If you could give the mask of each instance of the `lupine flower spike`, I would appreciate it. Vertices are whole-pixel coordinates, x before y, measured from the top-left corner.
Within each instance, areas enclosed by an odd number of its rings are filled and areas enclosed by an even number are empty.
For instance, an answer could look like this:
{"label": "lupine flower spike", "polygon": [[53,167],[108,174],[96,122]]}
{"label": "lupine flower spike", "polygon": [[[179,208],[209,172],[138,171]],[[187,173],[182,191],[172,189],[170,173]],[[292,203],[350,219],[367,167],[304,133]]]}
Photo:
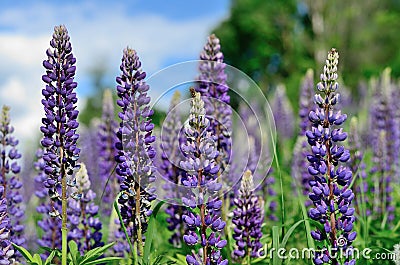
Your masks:
{"label": "lupine flower spike", "polygon": [[[7,204],[7,212],[10,219],[7,229],[9,230],[9,240],[13,243],[20,246],[25,246],[25,239],[23,235],[24,229],[24,225],[22,225],[22,220],[24,216],[24,211],[21,206],[22,201],[22,197],[19,190],[22,188],[22,183],[17,175],[20,173],[21,168],[18,163],[18,160],[21,156],[17,149],[18,141],[12,134],[14,130],[10,123],[9,111],[9,107],[3,106],[1,115],[0,116],[0,183],[3,188],[3,193],[2,198],[6,198]],[[21,255],[19,252],[15,252],[11,259],[13,259],[20,262]]]}
{"label": "lupine flower spike", "polygon": [[[186,244],[190,246],[200,246],[199,252],[194,252],[186,256],[187,265],[204,265],[211,264],[224,265],[228,264],[228,260],[223,260],[220,251],[226,244],[226,240],[221,240],[220,231],[225,228],[225,223],[217,214],[219,211],[222,203],[218,196],[218,192],[221,188],[221,184],[217,182],[217,174],[219,170],[219,166],[214,162],[218,154],[211,132],[206,131],[210,121],[205,117],[206,112],[204,107],[204,103],[200,97],[200,93],[196,92],[192,89],[192,97],[189,121],[185,128],[186,142],[181,147],[186,157],[185,161],[181,161],[180,165],[188,173],[182,182],[188,189],[188,195],[182,198],[184,205],[193,209],[182,217],[189,230],[183,238]],[[198,213],[194,212],[197,207]]]}
{"label": "lupine flower spike", "polygon": [[233,253],[234,257],[246,261],[246,264],[250,264],[250,258],[256,258],[261,256],[264,254],[260,240],[262,236],[261,226],[264,220],[264,204],[262,199],[254,194],[254,186],[252,172],[248,169],[243,175],[240,188],[234,200],[235,208],[233,212],[233,217],[232,222],[234,226],[233,237],[236,241],[236,246]]}
{"label": "lupine flower spike", "polygon": [[[35,194],[39,199],[40,204],[36,207],[36,211],[41,215],[41,219],[37,223],[38,227],[40,227],[43,232],[41,237],[37,241],[38,245],[42,247],[46,247],[52,249],[61,249],[61,223],[60,219],[61,205],[61,201],[56,201],[52,200],[48,197],[49,189],[45,185],[48,176],[44,173],[44,169],[46,165],[45,161],[43,159],[43,150],[39,149],[36,154],[37,161],[33,164],[37,172],[37,176],[35,178]],[[48,253],[44,253],[40,255],[44,259],[48,258]]]}
{"label": "lupine flower spike", "polygon": [[155,189],[149,186],[155,179],[153,165],[153,160],[155,156],[155,149],[151,146],[155,140],[155,136],[151,135],[154,125],[151,121],[151,117],[153,113],[149,106],[150,98],[147,94],[149,87],[144,80],[146,73],[141,70],[141,63],[135,50],[126,47],[123,53],[122,62],[120,68],[122,72],[120,76],[116,78],[118,99],[117,103],[122,109],[119,116],[122,121],[117,134],[118,139],[116,146],[118,153],[115,158],[117,163],[117,174],[121,176],[122,180],[120,187],[122,194],[118,199],[121,209],[121,214],[125,225],[132,240],[137,246],[138,254],[143,256],[143,246],[144,234],[147,229],[147,219],[151,215],[150,204],[156,197],[154,193]]}
{"label": "lupine flower spike", "polygon": [[[300,127],[299,134],[297,138],[295,146],[293,150],[292,169],[292,174],[297,182],[298,186],[303,195],[307,196],[310,189],[309,182],[312,178],[308,172],[307,167],[308,162],[306,158],[309,153],[309,148],[305,134],[311,127],[308,116],[311,110],[313,110],[314,106],[313,100],[312,100],[314,92],[314,75],[313,70],[309,69],[306,74],[303,80],[300,88],[299,107]],[[307,207],[311,205],[311,201],[306,199],[305,206]]]}
{"label": "lupine flower spike", "polygon": [[90,250],[97,247],[103,246],[101,228],[102,228],[102,224],[97,216],[99,208],[94,202],[96,195],[91,189],[91,184],[85,164],[81,163],[80,167],[75,176],[77,184],[76,186],[72,188],[73,192],[81,195],[81,198],[77,200],[73,198],[69,198],[68,217],[71,225],[67,240],[72,240],[76,242],[81,253],[85,253]]}
{"label": "lupine flower spike", "polygon": [[118,127],[114,117],[114,107],[112,94],[110,90],[105,90],[103,96],[103,110],[101,122],[98,128],[98,134],[97,141],[99,148],[98,166],[99,170],[99,174],[104,191],[103,192],[103,213],[109,216],[111,212],[112,205],[119,191],[119,177],[116,173],[115,167],[116,165],[114,158],[117,153],[116,151],[115,145],[117,141],[116,131]]}
{"label": "lupine flower spike", "polygon": [[165,189],[167,190],[166,199],[172,202],[166,208],[168,228],[173,233],[168,241],[175,246],[180,246],[184,234],[186,229],[185,225],[182,219],[183,214],[186,212],[186,208],[179,204],[179,201],[182,196],[181,181],[185,175],[185,171],[180,168],[179,165],[182,155],[179,148],[180,142],[180,131],[182,128],[181,116],[178,110],[178,105],[180,101],[180,95],[179,91],[176,91],[173,96],[166,120],[163,123],[161,138],[161,148],[162,152],[161,157],[162,161],[160,168],[166,181]]}
{"label": "lupine flower spike", "polygon": [[348,140],[351,157],[349,160],[349,167],[353,174],[354,182],[352,188],[353,192],[355,195],[355,199],[354,199],[356,211],[359,215],[363,214],[370,215],[370,210],[366,209],[366,213],[361,213],[360,205],[363,203],[368,203],[367,193],[368,191],[368,186],[366,170],[366,166],[363,160],[363,152],[361,148],[361,143],[359,138],[358,125],[358,121],[356,117],[353,117],[350,121],[350,134]]}
{"label": "lupine flower spike", "polygon": [[0,185],[0,264],[9,265],[7,264],[12,264],[13,260],[12,258],[14,255],[14,250],[11,244],[10,239],[10,234],[9,227],[10,221],[7,212],[7,200],[4,196],[4,187]]}
{"label": "lupine flower spike", "polygon": [[[78,84],[74,80],[76,68],[75,66],[76,60],[72,53],[72,49],[68,32],[65,26],[61,25],[54,28],[53,38],[50,42],[50,47],[46,53],[48,58],[42,63],[46,70],[46,74],[42,76],[42,80],[46,83],[46,87],[42,91],[43,98],[42,103],[44,107],[45,116],[42,120],[43,125],[40,129],[44,136],[41,142],[44,149],[43,158],[45,163],[44,172],[47,178],[44,185],[48,189],[50,198],[55,202],[61,199],[62,205],[62,214],[61,212],[62,223],[63,247],[62,264],[66,264],[66,255],[67,247],[66,243],[67,231],[67,186],[74,186],[73,174],[76,167],[76,162],[79,156],[80,150],[76,145],[79,135],[75,132],[79,124],[77,121],[79,111],[76,109],[77,97],[74,91]],[[53,215],[57,213],[57,209],[53,209]]]}
{"label": "lupine flower spike", "polygon": [[350,159],[350,152],[343,147],[337,144],[343,141],[347,138],[347,134],[339,127],[348,117],[335,107],[339,100],[337,77],[337,68],[339,56],[337,50],[332,48],[328,55],[321,78],[321,82],[317,83],[317,89],[322,94],[316,94],[314,99],[317,108],[309,113],[309,118],[312,124],[312,128],[306,134],[312,153],[306,157],[310,163],[308,170],[313,177],[313,181],[310,181],[311,190],[309,197],[315,206],[309,210],[309,216],[324,225],[324,230],[317,229],[311,232],[312,237],[318,241],[324,241],[326,238],[329,243],[313,260],[314,264],[330,264],[334,265],[343,264],[355,264],[355,260],[347,256],[341,257],[337,255],[339,248],[343,249],[345,253],[350,254],[346,250],[350,249],[352,243],[356,237],[356,232],[352,232],[355,219],[354,215],[355,209],[350,206],[354,196],[352,191],[349,187],[352,177],[352,172],[344,166],[339,164],[345,163]]}

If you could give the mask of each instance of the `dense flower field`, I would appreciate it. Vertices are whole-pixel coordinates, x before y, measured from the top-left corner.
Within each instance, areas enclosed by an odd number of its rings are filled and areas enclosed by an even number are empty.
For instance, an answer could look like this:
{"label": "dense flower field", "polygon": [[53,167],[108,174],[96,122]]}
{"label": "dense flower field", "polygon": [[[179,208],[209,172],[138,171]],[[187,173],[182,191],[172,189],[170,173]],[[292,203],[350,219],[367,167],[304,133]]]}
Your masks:
{"label": "dense flower field", "polygon": [[[150,96],[151,89],[137,52],[130,48],[124,49],[115,91],[104,91],[102,117],[89,128],[80,127],[77,92],[79,85],[74,80],[78,61],[74,56],[69,34],[65,26],[56,26],[43,65],[43,83],[42,96],[43,114],[41,130],[42,138],[33,163],[26,163],[21,171],[21,155],[9,115],[13,107],[3,106],[0,121],[0,264],[188,264],[192,265],[263,264],[400,264],[398,203],[399,191],[400,106],[398,99],[400,88],[390,77],[390,69],[364,87],[364,97],[359,101],[354,101],[338,77],[339,53],[334,47],[329,51],[318,81],[314,86],[314,71],[310,69],[299,86],[299,114],[294,114],[283,85],[277,86],[270,107],[267,101],[247,101],[246,96],[233,93],[234,80],[227,69],[219,40],[215,35],[209,36],[197,63],[198,75],[190,89],[181,94],[175,91],[163,124],[154,124],[151,119],[155,111]],[[272,111],[274,119],[271,123],[261,122]],[[246,98],[238,104],[233,104],[233,97]],[[179,107],[186,101],[190,101],[190,108]],[[238,129],[239,120],[245,130]]]}

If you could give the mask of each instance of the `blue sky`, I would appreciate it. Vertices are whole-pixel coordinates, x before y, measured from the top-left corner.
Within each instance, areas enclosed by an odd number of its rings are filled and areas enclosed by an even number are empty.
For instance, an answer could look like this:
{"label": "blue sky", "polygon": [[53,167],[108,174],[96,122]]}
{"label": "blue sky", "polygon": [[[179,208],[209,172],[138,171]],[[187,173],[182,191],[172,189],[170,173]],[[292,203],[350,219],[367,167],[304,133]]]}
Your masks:
{"label": "blue sky", "polygon": [[11,107],[11,115],[17,136],[26,144],[36,139],[32,133],[38,131],[43,108],[40,103],[42,83],[41,76],[44,72],[41,65],[55,25],[65,24],[69,30],[74,53],[77,58],[77,76],[80,107],[85,103],[84,97],[92,91],[89,71],[101,63],[108,72],[106,83],[114,84],[123,48],[129,46],[137,50],[142,61],[143,68],[150,75],[174,63],[197,59],[200,51],[210,31],[229,15],[230,0],[198,1],[159,0],[109,1],[93,0],[81,1],[77,0],[67,1],[28,1],[0,0],[0,105],[6,104]]}

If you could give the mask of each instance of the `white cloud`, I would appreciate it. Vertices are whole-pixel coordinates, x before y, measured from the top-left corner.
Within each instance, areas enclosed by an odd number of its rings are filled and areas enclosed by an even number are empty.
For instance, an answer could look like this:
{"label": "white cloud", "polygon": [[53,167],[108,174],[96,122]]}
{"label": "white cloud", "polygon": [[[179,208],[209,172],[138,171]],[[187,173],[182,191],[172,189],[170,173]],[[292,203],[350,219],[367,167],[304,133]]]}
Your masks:
{"label": "white cloud", "polygon": [[[214,17],[197,17],[184,22],[174,21],[156,14],[139,14],[128,16],[122,5],[112,8],[96,7],[95,3],[87,3],[82,6],[78,4],[67,4],[61,8],[57,6],[39,4],[23,9],[3,9],[0,13],[0,26],[13,29],[6,32],[0,31],[0,104],[9,104],[12,108],[12,116],[17,135],[23,142],[32,140],[32,135],[36,135],[42,114],[42,107],[40,103],[42,83],[41,76],[44,72],[42,65],[54,25],[62,23],[66,25],[70,34],[74,52],[77,59],[77,77],[83,79],[88,78],[88,70],[100,62],[106,62],[106,67],[114,73],[118,73],[122,51],[127,45],[137,50],[142,61],[144,70],[151,74],[162,68],[166,62],[182,58],[197,59],[197,55],[204,43],[208,33],[218,22],[222,18]],[[113,83],[114,79],[108,82]]]}

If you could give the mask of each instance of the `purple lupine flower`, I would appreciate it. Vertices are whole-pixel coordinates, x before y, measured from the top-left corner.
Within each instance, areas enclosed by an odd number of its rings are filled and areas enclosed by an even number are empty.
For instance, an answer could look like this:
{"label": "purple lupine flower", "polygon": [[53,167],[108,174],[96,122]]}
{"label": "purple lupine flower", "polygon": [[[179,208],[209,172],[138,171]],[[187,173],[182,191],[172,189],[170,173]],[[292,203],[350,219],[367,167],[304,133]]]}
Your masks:
{"label": "purple lupine flower", "polygon": [[117,142],[116,131],[118,127],[114,117],[114,106],[111,90],[105,90],[103,96],[103,110],[101,122],[98,128],[98,135],[97,139],[99,152],[98,157],[98,162],[99,176],[100,176],[103,189],[103,196],[102,201],[104,206],[102,207],[103,213],[109,216],[111,212],[112,205],[119,191],[119,176],[116,174],[114,157],[117,154],[115,146],[116,142]]}
{"label": "purple lupine flower", "polygon": [[374,211],[374,216],[380,219],[380,221],[383,220],[385,215],[387,215],[387,221],[389,222],[393,221],[394,217],[394,210],[392,196],[393,189],[391,185],[392,185],[392,177],[390,168],[388,168],[387,159],[388,161],[387,136],[385,130],[381,130],[379,134],[378,144],[373,149],[373,156],[372,160],[373,164],[372,168],[370,169],[370,173],[374,178],[371,189],[373,196],[371,199],[372,207],[370,210]]}
{"label": "purple lupine flower", "polygon": [[115,158],[117,163],[117,174],[121,176],[122,180],[120,187],[122,194],[118,199],[121,209],[121,215],[130,236],[133,242],[137,242],[139,255],[143,255],[143,235],[146,231],[147,227],[147,220],[151,213],[150,207],[151,203],[156,197],[154,193],[155,189],[149,186],[155,179],[152,162],[155,156],[155,150],[151,144],[156,140],[152,133],[154,126],[151,122],[151,118],[153,111],[149,106],[150,98],[147,94],[149,87],[144,80],[146,73],[141,70],[141,63],[135,50],[127,48],[123,51],[122,63],[119,69],[122,71],[121,76],[116,78],[117,84],[118,104],[122,110],[119,115],[122,121],[117,134],[118,138],[116,145],[118,152]]}
{"label": "purple lupine flower", "polygon": [[204,99],[205,104],[206,114],[210,122],[210,126],[206,129],[211,132],[215,140],[219,154],[216,160],[220,166],[220,170],[218,176],[226,182],[229,182],[228,178],[228,169],[227,167],[230,161],[231,153],[232,110],[230,106],[230,97],[228,94],[229,88],[227,84],[227,77],[225,70],[224,56],[221,50],[220,40],[213,34],[208,37],[207,42],[200,55],[200,61],[199,68],[200,74],[198,78],[199,84],[195,89],[199,92]]}
{"label": "purple lupine flower", "polygon": [[179,161],[183,159],[180,150],[180,132],[182,127],[181,116],[177,106],[180,101],[180,95],[179,91],[176,91],[173,96],[166,119],[163,123],[161,134],[161,143],[160,148],[162,151],[160,168],[166,183],[164,187],[167,193],[166,198],[170,203],[166,208],[165,212],[166,212],[168,216],[166,220],[168,224],[168,229],[173,232],[169,240],[169,242],[175,246],[181,246],[182,237],[185,233],[186,229],[185,225],[182,219],[183,214],[186,214],[186,208],[180,205],[177,200],[182,197],[182,190],[180,187],[181,181],[186,172],[179,167]]}
{"label": "purple lupine flower", "polygon": [[7,201],[4,190],[4,186],[0,186],[0,264],[8,265],[9,264],[13,264],[14,260],[15,253],[10,241],[10,233],[9,229],[10,225],[10,220],[8,216],[7,209]]}
{"label": "purple lupine flower", "polygon": [[311,128],[310,125],[308,116],[309,112],[313,110],[314,105],[312,99],[314,92],[314,74],[312,69],[309,69],[304,77],[300,88],[299,103],[300,130],[298,135],[305,135],[305,132]]}
{"label": "purple lupine flower", "polygon": [[294,117],[293,110],[291,106],[290,102],[286,94],[286,89],[284,85],[278,85],[275,92],[271,106],[274,116],[276,122],[276,126],[277,132],[282,139],[291,139],[294,134],[294,122],[293,124]]}
{"label": "purple lupine flower", "polygon": [[392,97],[394,86],[390,80],[390,70],[385,70],[381,77],[380,82],[375,85],[374,90],[373,102],[370,114],[371,132],[370,141],[372,145],[373,161],[374,166],[371,169],[370,173],[374,175],[376,174],[380,176],[379,180],[375,178],[376,182],[371,188],[374,195],[373,211],[377,211],[381,220],[387,214],[389,224],[394,218],[394,208],[392,204],[392,195],[393,189],[392,187],[399,158],[399,126],[396,119],[396,115]]}
{"label": "purple lupine flower", "polygon": [[260,241],[262,234],[261,228],[264,218],[264,207],[262,199],[254,194],[254,190],[253,177],[251,171],[247,170],[243,175],[240,188],[234,199],[234,203],[236,207],[233,212],[233,217],[232,222],[234,226],[233,232],[233,237],[237,243],[233,255],[239,259],[245,259],[246,255],[254,258],[262,256],[264,254],[262,250],[263,246]]}
{"label": "purple lupine flower", "polygon": [[96,195],[91,189],[91,184],[85,164],[81,163],[80,168],[76,174],[75,177],[77,183],[75,187],[73,187],[75,193],[81,194],[81,198],[77,200],[73,198],[69,198],[68,218],[70,222],[70,229],[68,235],[68,241],[72,240],[76,242],[78,246],[78,248],[82,255],[93,248],[103,246],[101,229],[103,225],[97,216],[99,208],[94,202]]}
{"label": "purple lupine flower", "polygon": [[[37,161],[33,164],[37,172],[37,176],[35,178],[35,194],[39,199],[39,204],[36,208],[36,211],[41,215],[41,219],[37,221],[37,225],[42,229],[42,236],[37,241],[38,245],[42,247],[47,247],[53,249],[61,249],[62,242],[61,241],[62,236],[61,233],[61,222],[59,218],[61,210],[61,203],[58,199],[57,201],[52,200],[48,197],[49,189],[45,185],[47,178],[47,176],[44,171],[46,164],[43,158],[43,150],[39,149],[36,153]],[[47,258],[49,253],[44,253],[40,255],[43,259]]]}
{"label": "purple lupine flower", "polygon": [[[22,183],[19,178],[18,175],[21,169],[18,162],[21,156],[17,149],[18,141],[12,134],[14,130],[13,126],[10,125],[9,111],[9,107],[3,105],[0,121],[0,183],[3,188],[3,198],[7,198],[7,212],[10,219],[8,228],[9,232],[9,239],[11,242],[20,246],[25,246],[26,241],[23,234],[24,230],[24,226],[21,221],[24,217],[24,210],[21,205],[22,201],[22,196],[19,191],[22,187]],[[16,252],[12,258],[19,262],[22,256],[19,252]]]}
{"label": "purple lupine flower", "polygon": [[219,170],[219,166],[215,161],[218,154],[211,132],[207,131],[210,121],[205,117],[206,113],[203,102],[199,93],[191,89],[192,97],[189,121],[185,128],[186,142],[181,147],[186,157],[184,161],[181,161],[180,165],[187,173],[185,177],[182,181],[183,185],[188,188],[188,192],[182,199],[183,204],[193,210],[197,208],[199,212],[189,211],[182,217],[188,228],[187,234],[183,236],[185,243],[190,246],[200,246],[198,253],[193,252],[185,257],[188,265],[213,264],[221,264],[225,265],[229,262],[222,258],[220,251],[226,244],[226,240],[221,240],[219,233],[225,228],[225,223],[218,214],[223,202],[218,197],[218,192],[221,188],[222,184],[217,182],[217,174]]}
{"label": "purple lupine flower", "polygon": [[350,122],[350,133],[348,139],[350,154],[350,158],[348,162],[348,166],[351,171],[354,175],[355,179],[352,188],[353,192],[355,196],[354,201],[357,214],[363,214],[370,215],[370,211],[366,208],[366,213],[360,213],[360,205],[363,203],[368,203],[367,192],[368,194],[368,186],[366,170],[366,166],[363,160],[364,155],[361,147],[361,143],[359,138],[358,125],[358,121],[356,117],[353,117]]}
{"label": "purple lupine flower", "polygon": [[[292,174],[296,181],[303,195],[308,195],[310,189],[309,182],[312,178],[308,172],[307,167],[307,162],[306,158],[309,153],[307,139],[305,136],[306,131],[311,129],[311,128],[308,116],[311,110],[313,110],[314,106],[313,100],[312,100],[314,92],[314,75],[313,70],[309,69],[304,77],[300,88],[299,105],[300,129],[293,152],[292,167]],[[306,200],[305,202],[306,208],[312,204],[310,200]]]}
{"label": "purple lupine flower", "polygon": [[[339,248],[346,250],[352,249],[351,245],[356,236],[356,232],[352,232],[355,219],[354,215],[355,209],[351,207],[351,203],[354,197],[353,191],[349,187],[352,177],[352,173],[348,168],[339,164],[345,163],[350,159],[350,152],[343,147],[337,144],[343,141],[347,138],[347,134],[339,126],[346,120],[347,116],[337,109],[336,105],[339,101],[337,77],[337,68],[339,56],[335,48],[330,50],[324,70],[320,77],[321,81],[317,85],[317,89],[322,94],[316,94],[314,98],[317,107],[309,113],[309,118],[312,124],[312,128],[306,134],[312,153],[306,157],[310,163],[308,170],[314,179],[310,183],[311,190],[309,197],[315,206],[308,211],[310,217],[324,225],[324,230],[317,229],[311,232],[311,236],[318,241],[324,241],[326,238],[330,246],[326,246],[326,251],[318,253],[313,260],[314,264],[322,264],[326,263],[338,265],[340,261],[336,254]],[[356,262],[345,255],[345,262]],[[330,252],[327,248],[330,247]]]}
{"label": "purple lupine flower", "polygon": [[[44,184],[48,191],[50,197],[56,205],[57,201],[62,201],[62,228],[67,231],[67,186],[73,185],[74,181],[72,177],[80,151],[76,144],[79,137],[76,131],[79,125],[77,118],[79,112],[76,108],[77,98],[74,91],[78,84],[74,80],[76,68],[75,66],[76,60],[72,53],[72,48],[67,29],[63,24],[54,28],[53,38],[50,42],[51,47],[46,52],[48,59],[43,61],[43,65],[46,70],[46,74],[42,76],[42,80],[46,83],[46,87],[42,91],[43,98],[42,103],[44,107],[45,116],[42,120],[43,125],[40,129],[44,136],[41,142],[44,152],[42,157],[45,163],[44,170],[46,177]],[[51,214],[55,215],[59,212],[55,206]]]}
{"label": "purple lupine flower", "polygon": [[[99,151],[100,147],[100,143],[98,141],[98,129],[100,125],[100,119],[96,117],[91,120],[89,125],[80,125],[78,133],[79,133],[79,139],[78,143],[77,143],[81,150],[79,157],[79,162],[85,164],[88,172],[91,176],[100,176],[100,169],[98,165],[100,161]],[[101,177],[96,177],[91,182],[91,189],[97,193],[102,192],[103,190],[103,185]],[[108,207],[111,205],[107,205]]]}
{"label": "purple lupine flower", "polygon": [[[253,101],[249,106],[241,105],[239,110],[240,116],[245,126],[247,134],[247,140],[249,144],[249,150],[246,150],[240,146],[232,152],[232,157],[235,158],[236,156],[241,157],[244,162],[244,168],[238,161],[234,161],[230,173],[231,175],[238,174],[230,179],[235,179],[237,175],[242,175],[244,169],[248,169],[252,172],[255,185],[255,192],[265,197],[272,198],[276,196],[277,194],[274,188],[275,180],[272,167],[268,168],[264,165],[270,165],[271,157],[269,156],[270,146],[263,137],[258,119],[256,114],[261,113],[261,107],[257,101]],[[276,200],[271,199],[266,206],[266,214],[270,220],[274,221],[278,220],[275,214],[277,207]],[[240,182],[234,186],[234,191],[232,197],[240,187]],[[236,142],[244,141],[244,139],[234,138]],[[240,137],[240,135],[235,135],[235,137]]]}

